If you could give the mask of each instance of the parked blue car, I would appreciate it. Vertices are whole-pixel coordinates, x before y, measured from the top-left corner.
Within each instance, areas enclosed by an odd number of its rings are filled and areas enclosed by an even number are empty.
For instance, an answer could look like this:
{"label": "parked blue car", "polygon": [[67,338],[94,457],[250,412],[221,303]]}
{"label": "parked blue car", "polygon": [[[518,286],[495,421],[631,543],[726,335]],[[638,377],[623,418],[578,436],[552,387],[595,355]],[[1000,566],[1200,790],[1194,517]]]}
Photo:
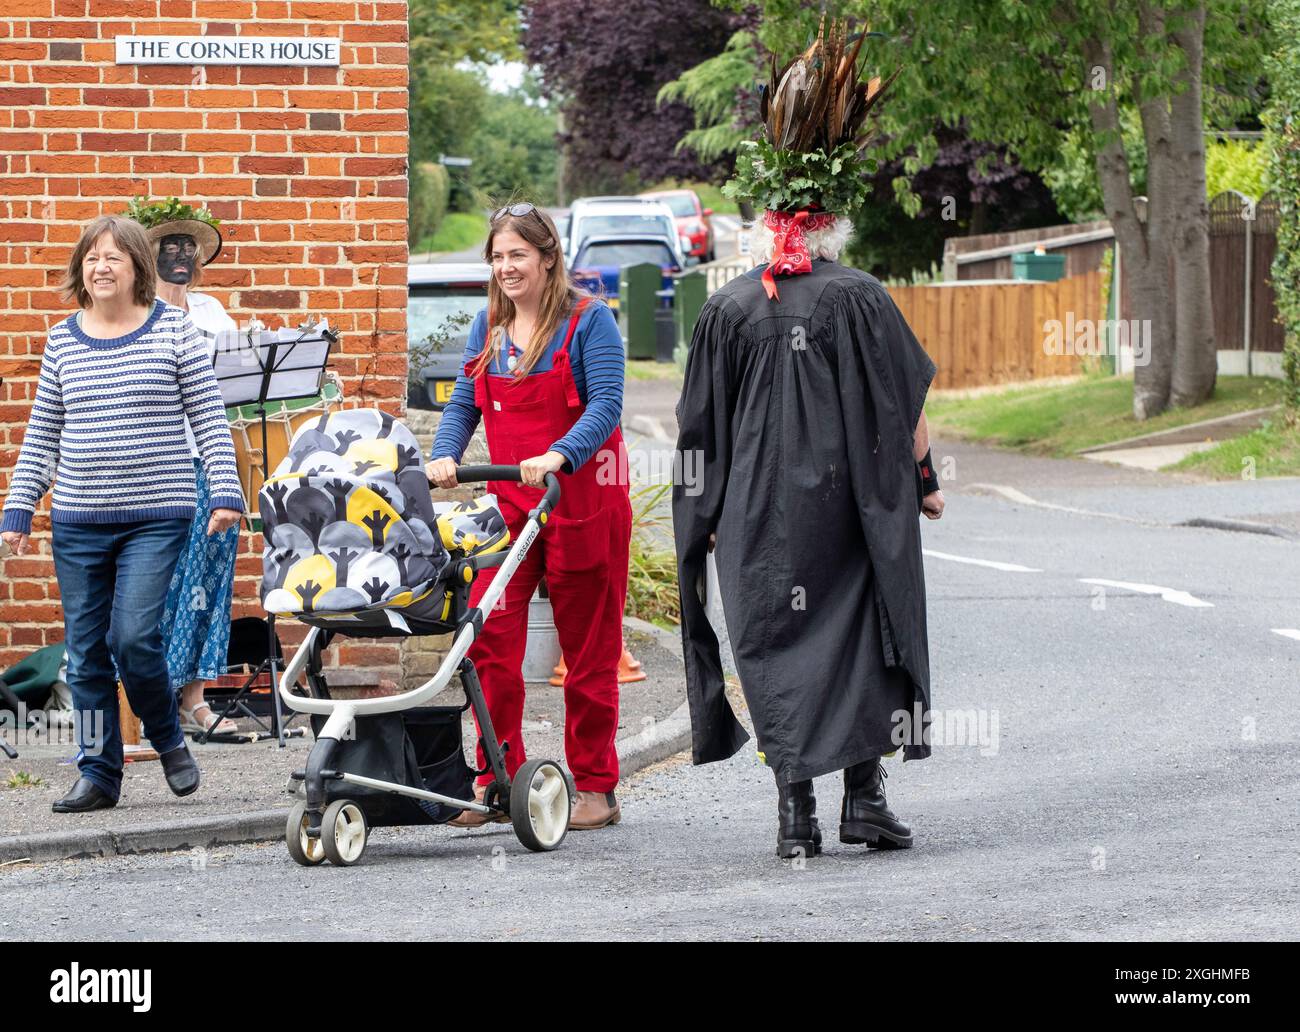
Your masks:
{"label": "parked blue car", "polygon": [[588,238],[581,244],[571,267],[571,276],[575,284],[603,296],[613,309],[617,309],[620,271],[624,266],[645,263],[658,264],[663,271],[662,289],[669,291],[673,289],[673,276],[683,271],[671,242],[666,237],[649,235],[603,235]]}

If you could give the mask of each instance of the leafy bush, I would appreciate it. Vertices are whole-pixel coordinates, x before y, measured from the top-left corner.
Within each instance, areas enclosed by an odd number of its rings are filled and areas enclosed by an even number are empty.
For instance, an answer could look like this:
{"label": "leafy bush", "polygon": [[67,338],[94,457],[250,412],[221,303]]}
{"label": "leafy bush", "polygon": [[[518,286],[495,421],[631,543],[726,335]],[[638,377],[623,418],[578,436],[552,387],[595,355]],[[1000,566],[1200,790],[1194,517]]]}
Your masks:
{"label": "leafy bush", "polygon": [[1207,195],[1211,198],[1228,189],[1236,190],[1256,201],[1265,193],[1270,153],[1270,148],[1239,140],[1228,139],[1209,143],[1206,150]]}
{"label": "leafy bush", "polygon": [[632,489],[633,525],[630,552],[626,614],[657,623],[680,623],[680,600],[678,592],[676,555],[673,548],[658,545],[655,539],[671,532],[669,519],[659,509],[671,491],[671,484],[650,484]]}
{"label": "leafy bush", "polygon": [[449,201],[450,183],[446,167],[434,162],[418,162],[411,165],[409,181],[409,239],[414,243],[434,234],[446,215]]}
{"label": "leafy bush", "polygon": [[1300,109],[1300,0],[1277,0],[1272,9],[1276,47],[1268,66],[1273,97],[1265,117],[1269,137],[1271,160],[1269,179],[1278,199],[1279,213],[1276,253],[1271,271],[1276,294],[1279,320],[1285,328],[1283,363],[1287,384],[1287,404],[1294,420],[1300,412],[1300,117],[1296,116]]}

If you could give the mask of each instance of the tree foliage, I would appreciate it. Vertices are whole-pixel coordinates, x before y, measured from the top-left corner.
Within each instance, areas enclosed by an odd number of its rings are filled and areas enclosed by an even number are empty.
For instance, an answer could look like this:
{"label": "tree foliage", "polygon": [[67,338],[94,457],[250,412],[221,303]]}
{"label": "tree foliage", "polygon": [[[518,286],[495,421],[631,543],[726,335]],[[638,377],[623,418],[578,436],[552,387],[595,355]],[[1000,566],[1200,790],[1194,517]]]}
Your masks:
{"label": "tree foliage", "polygon": [[[848,258],[857,266],[884,278],[906,277],[916,269],[924,270],[941,261],[947,237],[1004,231],[1056,224],[1062,220],[1051,192],[1038,175],[1027,170],[1001,148],[970,139],[962,127],[937,129],[938,149],[933,163],[909,175],[904,170],[905,156],[886,161],[870,179],[871,194],[854,219],[855,231],[848,248]],[[894,183],[905,182],[906,191],[896,191]]]}
{"label": "tree foliage", "polygon": [[408,181],[410,241],[413,247],[421,240],[433,234],[441,223],[447,211],[450,195],[450,185],[446,167],[432,162],[412,162],[410,166]]}
{"label": "tree foliage", "polygon": [[[1105,218],[1105,204],[1097,171],[1095,137],[1090,128],[1077,126],[1062,134],[1062,144],[1055,162],[1041,170],[1043,179],[1051,191],[1059,208],[1070,222],[1081,222]],[[1140,116],[1133,106],[1127,105],[1120,110],[1120,123],[1124,150],[1128,156],[1129,174],[1135,194],[1145,195],[1147,191],[1146,153]]]}
{"label": "tree foliage", "polygon": [[1209,143],[1206,155],[1207,195],[1211,199],[1225,190],[1236,190],[1253,200],[1258,200],[1268,190],[1268,173],[1270,161],[1270,148],[1250,141],[1237,139],[1228,139]]}
{"label": "tree foliage", "polygon": [[1272,95],[1266,118],[1271,154],[1269,180],[1279,202],[1277,249],[1271,271],[1280,320],[1285,330],[1283,363],[1287,384],[1287,403],[1293,422],[1300,413],[1300,0],[1273,0],[1271,7],[1275,48],[1268,62]]}
{"label": "tree foliage", "polygon": [[540,104],[536,82],[527,81],[520,89],[503,94],[493,94],[486,105],[481,122],[469,145],[469,155],[473,160],[471,179],[476,195],[489,204],[522,195],[535,203],[550,205],[556,203],[557,149],[558,118],[553,106]]}
{"label": "tree foliage", "polygon": [[622,188],[630,177],[644,180],[713,178],[718,171],[692,153],[675,149],[677,144],[695,125],[690,107],[674,102],[657,107],[656,98],[661,87],[684,71],[722,52],[733,32],[736,18],[702,0],[532,0],[524,5],[524,47],[529,63],[539,67],[546,96],[561,103],[564,120],[563,140],[570,184],[575,190]]}
{"label": "tree foliage", "polygon": [[437,161],[442,154],[464,156],[479,125],[488,102],[488,89],[475,71],[450,66],[428,65],[411,69],[410,92],[410,153],[412,162]]}
{"label": "tree foliage", "polygon": [[460,0],[410,0],[410,35],[409,100],[411,162],[437,161],[441,154],[460,154],[466,147],[482,114],[487,90],[475,72],[457,66],[461,63],[518,58],[519,0],[478,0],[470,5]]}
{"label": "tree foliage", "polygon": [[410,61],[412,65],[435,65],[450,66],[462,60],[481,62],[495,59],[514,60],[519,56],[518,32],[521,0],[474,0],[468,3],[463,0],[409,0]]}
{"label": "tree foliage", "polygon": [[748,103],[754,92],[753,87],[759,65],[759,52],[752,29],[741,29],[733,34],[722,52],[686,70],[659,90],[656,99],[658,104],[682,102],[693,111],[694,125],[679,141],[676,149],[688,148],[696,153],[703,162],[709,163],[732,157],[742,141],[752,138],[757,128],[756,104]]}

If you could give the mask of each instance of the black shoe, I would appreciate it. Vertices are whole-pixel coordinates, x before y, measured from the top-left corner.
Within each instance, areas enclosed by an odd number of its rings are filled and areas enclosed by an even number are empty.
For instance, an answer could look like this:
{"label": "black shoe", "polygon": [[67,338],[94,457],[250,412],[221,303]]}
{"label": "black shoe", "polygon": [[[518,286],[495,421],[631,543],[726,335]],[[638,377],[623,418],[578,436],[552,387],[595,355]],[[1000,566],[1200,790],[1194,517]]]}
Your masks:
{"label": "black shoe", "polygon": [[865,844],[885,849],[911,848],[913,841],[911,828],[897,818],[887,805],[882,779],[887,776],[877,757],[844,770],[845,792],[841,809],[840,841],[849,844]]}
{"label": "black shoe", "polygon": [[171,751],[158,754],[169,787],[175,796],[181,797],[192,793],[200,786],[200,771],[187,746],[183,745]]}
{"label": "black shoe", "polygon": [[56,813],[78,813],[116,807],[117,800],[106,793],[98,786],[87,778],[81,777],[66,796],[52,804],[52,811]]}
{"label": "black shoe", "polygon": [[816,802],[813,793],[813,782],[808,780],[786,784],[778,783],[778,812],[779,824],[777,854],[779,858],[807,857],[821,854],[822,835],[815,813]]}

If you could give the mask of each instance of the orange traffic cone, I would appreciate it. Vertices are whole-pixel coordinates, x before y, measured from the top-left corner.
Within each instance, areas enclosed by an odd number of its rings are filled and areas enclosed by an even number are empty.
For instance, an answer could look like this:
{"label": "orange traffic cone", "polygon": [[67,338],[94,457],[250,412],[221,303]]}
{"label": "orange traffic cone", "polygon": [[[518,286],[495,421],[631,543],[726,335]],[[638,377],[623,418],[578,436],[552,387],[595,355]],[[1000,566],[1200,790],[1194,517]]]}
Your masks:
{"label": "orange traffic cone", "polygon": [[[618,683],[622,684],[640,681],[648,678],[642,668],[642,664],[632,656],[629,650],[624,646],[618,669]],[[567,666],[562,656],[554,671],[553,675],[548,682],[553,686],[562,686],[567,672]]]}

